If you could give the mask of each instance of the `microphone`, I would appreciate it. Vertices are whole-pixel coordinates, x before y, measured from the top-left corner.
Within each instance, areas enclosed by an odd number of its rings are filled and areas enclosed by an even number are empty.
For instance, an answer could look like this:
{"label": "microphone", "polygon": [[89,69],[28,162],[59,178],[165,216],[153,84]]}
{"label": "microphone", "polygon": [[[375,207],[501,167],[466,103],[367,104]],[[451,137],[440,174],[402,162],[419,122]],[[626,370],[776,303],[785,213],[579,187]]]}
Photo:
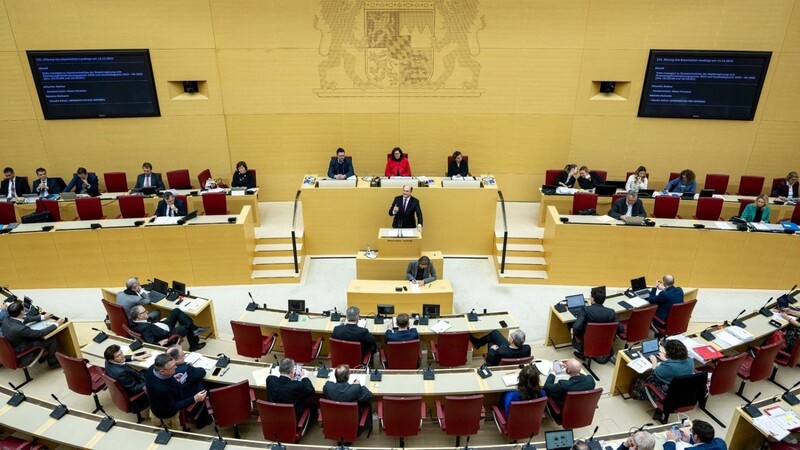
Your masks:
{"label": "microphone", "polygon": [[154,442],[155,443],[161,445],[166,445],[172,437],[172,432],[162,423],[163,429],[159,431]]}
{"label": "microphone", "polygon": [[598,430],[599,430],[599,425],[598,427],[597,425],[592,434],[585,443],[589,446],[590,450],[602,450],[602,448],[599,441],[595,440],[594,437]]}
{"label": "microphone", "polygon": [[644,431],[645,429],[645,427],[652,426],[655,424],[651,422],[649,423],[644,424],[637,429],[637,433],[639,431]]}
{"label": "microphone", "polygon": [[762,394],[759,391],[754,397],[745,404],[742,408],[745,412],[753,418],[758,417],[762,415],[761,411],[752,403]]}
{"label": "microphone", "polygon": [[286,450],[285,447],[280,442],[278,438],[278,434],[274,432],[274,438],[275,442],[271,445],[271,450]]}
{"label": "microphone", "polygon": [[[739,319],[740,316],[746,312],[746,309],[744,309],[731,321],[731,325],[736,326],[742,328],[746,328],[746,324],[740,320]],[[725,325],[729,325],[727,321],[725,321]],[[771,316],[771,311],[770,314]]]}
{"label": "microphone", "polygon": [[762,308],[759,309],[759,313],[766,317],[772,317],[773,315],[772,311],[771,310],[767,308],[767,304],[769,304],[773,299],[773,297],[770,297],[767,301]]}
{"label": "microphone", "polygon": [[15,392],[15,394],[7,401],[7,405],[8,404],[15,407],[22,403],[26,398],[25,394],[16,387],[10,382],[8,383]]}
{"label": "microphone", "polygon": [[429,362],[428,365],[427,369],[423,370],[423,380],[434,380],[435,378],[435,373],[434,369],[431,368],[431,362]]}
{"label": "microphone", "polygon": [[214,427],[217,437],[213,440],[211,445],[210,450],[220,450],[224,449],[228,442],[224,440],[221,435],[218,427],[215,420],[214,422]]}
{"label": "microphone", "polygon": [[521,449],[522,450],[536,450],[535,446],[531,444],[532,439],[535,433],[531,433],[528,441]]}
{"label": "microphone", "polygon": [[479,314],[475,313],[475,308],[473,308],[467,315],[468,321],[470,322],[474,322],[478,321],[478,315]]}
{"label": "microphone", "polygon": [[787,389],[785,391],[782,396],[783,400],[784,400],[788,403],[793,406],[799,404],[800,404],[800,399],[794,394],[789,392],[800,384],[800,380],[793,385]]}
{"label": "microphone", "polygon": [[250,298],[250,302],[246,307],[246,311],[253,312],[258,309],[258,305],[257,304],[254,300],[252,295],[249,291],[248,294]]}
{"label": "microphone", "polygon": [[469,447],[469,445],[470,435],[467,435],[466,439],[466,443],[464,449],[465,450],[470,450]]}
{"label": "microphone", "polygon": [[330,314],[330,318],[331,322],[337,322],[341,320],[341,315],[336,307],[334,307],[334,309],[332,313]]}
{"label": "microphone", "polygon": [[716,338],[711,331],[712,329],[716,329],[720,328],[720,325],[713,325],[708,327],[700,333],[700,336],[704,338],[704,339],[708,341],[712,341],[716,339]]}
{"label": "microphone", "polygon": [[330,373],[330,369],[326,366],[324,362],[319,362],[320,366],[317,369],[317,370],[316,374],[317,378],[328,378]]}
{"label": "microphone", "polygon": [[104,331],[97,328],[91,328],[91,330],[95,331],[99,332],[98,333],[92,340],[97,343],[101,343],[106,340],[108,336]]}
{"label": "microphone", "polygon": [[[382,380],[382,373],[377,369],[373,369],[375,370],[370,373],[370,381],[377,382],[383,381]],[[369,370],[367,367],[367,371],[369,372]]]}
{"label": "microphone", "polygon": [[50,417],[51,417],[57,420],[61,419],[64,415],[68,413],[69,411],[68,407],[64,404],[52,393],[51,396],[59,405],[51,412]]}
{"label": "microphone", "polygon": [[101,422],[97,425],[96,429],[100,431],[107,432],[116,424],[115,419],[109,415],[102,409],[99,410],[106,416],[100,421]]}

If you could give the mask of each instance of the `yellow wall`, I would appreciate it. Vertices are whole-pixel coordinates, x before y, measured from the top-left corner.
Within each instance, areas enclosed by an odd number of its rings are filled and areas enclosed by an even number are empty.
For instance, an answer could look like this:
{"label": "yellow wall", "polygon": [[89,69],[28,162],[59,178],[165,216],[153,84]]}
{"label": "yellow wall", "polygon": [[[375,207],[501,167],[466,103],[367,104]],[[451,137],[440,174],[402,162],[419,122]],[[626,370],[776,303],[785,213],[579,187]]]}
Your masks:
{"label": "yellow wall", "polygon": [[[483,0],[466,26],[472,53],[477,53],[476,33],[483,15],[487,27],[479,32],[480,96],[460,96],[458,92],[471,73],[459,64],[444,89],[427,96],[318,95],[320,84],[319,66],[330,41],[314,28],[315,15],[322,31],[332,30],[321,10],[330,0],[0,0],[0,164],[13,166],[19,174],[30,175],[41,164],[53,175],[70,175],[80,164],[96,172],[124,170],[131,181],[145,159],[153,163],[157,172],[187,166],[193,176],[206,167],[217,177],[229,178],[236,160],[244,160],[257,169],[262,200],[290,200],[303,173],[323,173],[335,148],[342,146],[352,155],[359,175],[382,173],[386,153],[396,145],[409,152],[414,173],[442,175],[446,155],[459,148],[469,155],[472,173],[495,173],[508,200],[532,200],[546,170],[573,162],[608,171],[611,177],[620,178],[640,164],[647,166],[656,185],[665,182],[669,172],[692,167],[702,180],[705,173],[731,173],[733,185],[741,174],[761,174],[772,179],[800,166],[800,0],[659,1],[653,0]],[[753,122],[636,118],[648,52],[650,48],[749,50],[774,52],[756,116]],[[25,50],[144,48],[150,48],[162,116],[158,118],[43,121]],[[591,100],[594,81],[609,80],[629,82],[622,101]],[[206,100],[176,100],[169,81],[204,80]],[[438,38],[445,34],[441,12],[452,3],[463,9],[476,0],[435,0]],[[340,88],[351,88],[340,64],[328,73]],[[364,18],[356,16],[353,35],[364,36]],[[350,48],[359,69],[363,75],[363,52]],[[439,68],[447,47],[434,55]]]}

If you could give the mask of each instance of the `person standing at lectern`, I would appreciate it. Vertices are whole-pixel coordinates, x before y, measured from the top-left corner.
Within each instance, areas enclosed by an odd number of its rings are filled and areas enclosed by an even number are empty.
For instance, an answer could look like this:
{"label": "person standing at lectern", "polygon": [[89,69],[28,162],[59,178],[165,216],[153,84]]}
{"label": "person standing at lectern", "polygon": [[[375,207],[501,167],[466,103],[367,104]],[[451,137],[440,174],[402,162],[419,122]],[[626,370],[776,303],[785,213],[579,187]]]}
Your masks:
{"label": "person standing at lectern", "polygon": [[343,148],[338,148],[336,152],[336,158],[330,160],[328,171],[328,178],[340,180],[344,180],[354,175],[354,170],[351,158],[346,158],[345,151]]}
{"label": "person standing at lectern", "polygon": [[421,286],[432,282],[437,279],[437,273],[428,256],[423,256],[416,260],[410,261],[407,267],[406,279]]}
{"label": "person standing at lectern", "polygon": [[415,228],[422,229],[423,217],[419,201],[411,195],[413,188],[409,185],[403,185],[403,194],[394,198],[392,205],[389,210],[389,215],[394,217],[392,225],[393,228]]}

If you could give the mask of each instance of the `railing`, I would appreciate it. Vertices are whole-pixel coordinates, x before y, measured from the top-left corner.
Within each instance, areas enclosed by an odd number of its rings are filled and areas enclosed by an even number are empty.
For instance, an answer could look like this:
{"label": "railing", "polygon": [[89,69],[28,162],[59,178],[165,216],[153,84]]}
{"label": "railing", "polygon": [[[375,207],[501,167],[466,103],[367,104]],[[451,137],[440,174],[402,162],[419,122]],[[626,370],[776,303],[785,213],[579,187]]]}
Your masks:
{"label": "railing", "polygon": [[298,253],[297,249],[296,230],[297,215],[299,199],[302,191],[298,189],[294,200],[293,211],[292,228],[291,232],[292,248],[294,267],[295,274],[299,273]]}
{"label": "railing", "polygon": [[508,233],[508,229],[504,197],[502,191],[498,190],[498,195],[500,199],[503,223],[503,239],[501,255],[500,270],[501,275],[504,273],[506,258],[507,247]]}

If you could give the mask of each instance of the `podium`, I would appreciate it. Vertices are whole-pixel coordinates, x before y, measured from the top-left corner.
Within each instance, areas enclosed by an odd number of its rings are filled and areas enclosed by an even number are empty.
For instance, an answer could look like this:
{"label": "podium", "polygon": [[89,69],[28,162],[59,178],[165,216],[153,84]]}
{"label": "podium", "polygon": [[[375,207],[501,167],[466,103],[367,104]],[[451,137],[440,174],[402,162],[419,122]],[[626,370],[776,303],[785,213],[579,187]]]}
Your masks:
{"label": "podium", "polygon": [[410,228],[380,228],[378,235],[378,253],[379,257],[400,257],[412,259],[418,259],[421,253],[420,249],[422,237],[419,230]]}

